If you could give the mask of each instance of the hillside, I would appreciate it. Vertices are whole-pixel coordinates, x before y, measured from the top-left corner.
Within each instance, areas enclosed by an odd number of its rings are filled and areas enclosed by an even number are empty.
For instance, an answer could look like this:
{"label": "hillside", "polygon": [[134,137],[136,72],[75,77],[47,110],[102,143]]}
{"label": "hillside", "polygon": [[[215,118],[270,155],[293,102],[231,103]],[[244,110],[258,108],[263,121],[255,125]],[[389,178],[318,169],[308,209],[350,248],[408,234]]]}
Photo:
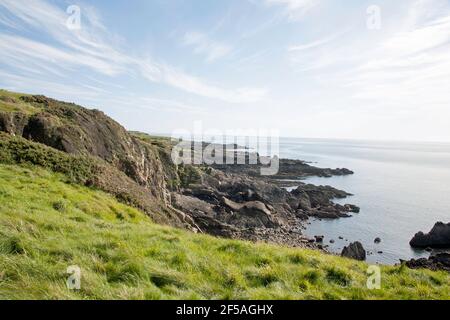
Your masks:
{"label": "hillside", "polygon": [[[349,207],[336,205],[331,200],[336,197],[345,198],[349,193],[329,187],[302,185],[290,193],[269,180],[257,178],[233,168],[231,173],[205,166],[174,165],[170,158],[172,143],[169,139],[128,131],[101,112],[44,97],[16,93],[0,90],[0,299],[420,299],[445,299],[450,296],[449,273],[409,269],[404,266],[382,267],[382,289],[369,291],[366,286],[368,265],[307,248],[320,248],[297,231],[304,218],[315,216],[338,218],[349,214]],[[312,167],[303,162],[284,159],[281,175],[319,175],[348,174],[347,169],[324,169]],[[82,278],[81,291],[68,290],[66,286],[67,268],[75,265],[81,268]],[[206,233],[228,239],[214,238]]]}
{"label": "hillside", "polygon": [[[450,297],[449,273],[411,270],[404,267],[382,267],[382,290],[367,290],[366,285],[366,264],[304,249],[292,249],[270,245],[220,239],[154,224],[140,211],[119,203],[111,195],[86,187],[67,183],[67,177],[35,166],[0,165],[0,299],[165,299],[169,298],[198,299],[431,299],[441,299]],[[78,265],[81,269],[81,291],[71,291],[66,288],[67,266]]]}
{"label": "hillside", "polygon": [[142,133],[129,132],[117,122],[98,110],[90,110],[75,104],[56,100],[40,95],[29,95],[0,90],[0,162],[11,164],[22,163],[42,165],[53,171],[74,175],[77,183],[98,188],[115,196],[120,201],[144,211],[154,222],[186,229],[195,232],[235,239],[269,242],[298,247],[321,247],[308,240],[301,232],[301,226],[309,217],[332,218],[349,217],[351,212],[357,212],[358,208],[351,205],[341,206],[331,200],[337,197],[345,198],[349,193],[333,188],[302,184],[295,192],[289,192],[279,185],[281,178],[284,184],[293,177],[345,175],[354,173],[346,169],[317,168],[299,160],[280,159],[279,174],[270,178],[255,174],[262,166],[196,166],[189,164],[175,165],[171,159],[173,143],[170,139],[150,136]]}

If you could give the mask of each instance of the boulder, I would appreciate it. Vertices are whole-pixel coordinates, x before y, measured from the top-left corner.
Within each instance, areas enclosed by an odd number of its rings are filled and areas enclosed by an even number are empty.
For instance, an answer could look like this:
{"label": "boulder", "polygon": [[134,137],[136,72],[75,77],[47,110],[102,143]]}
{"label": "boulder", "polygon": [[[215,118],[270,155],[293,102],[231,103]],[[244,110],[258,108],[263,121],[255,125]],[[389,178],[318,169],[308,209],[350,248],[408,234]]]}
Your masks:
{"label": "boulder", "polygon": [[317,235],[313,238],[315,238],[316,242],[321,243],[324,241],[324,236],[320,235]]}
{"label": "boulder", "polygon": [[410,246],[417,248],[450,248],[450,223],[445,224],[441,222],[437,222],[430,232],[427,234],[422,233],[424,232],[419,232],[414,236],[410,242]]}
{"label": "boulder", "polygon": [[358,206],[351,204],[345,204],[344,206],[347,211],[349,212],[356,213],[360,213],[360,208]]}
{"label": "boulder", "polygon": [[375,237],[374,243],[377,244],[381,243],[381,238],[377,237],[376,239]]}
{"label": "boulder", "polygon": [[363,246],[360,242],[354,242],[347,246],[342,250],[341,256],[358,260],[363,261],[366,259],[366,252]]}
{"label": "boulder", "polygon": [[341,210],[339,206],[340,205],[327,205],[329,206],[325,206],[313,209],[309,212],[309,216],[314,217],[320,219],[330,219],[347,218],[351,217],[348,213],[347,215],[347,210]]}
{"label": "boulder", "polygon": [[281,225],[280,224],[276,217],[273,215],[269,207],[265,204],[259,201],[251,201],[243,203],[237,203],[224,197],[223,196],[222,200],[225,205],[229,208],[235,212],[229,218],[227,222],[233,225],[247,228],[252,227],[258,227],[273,228]]}

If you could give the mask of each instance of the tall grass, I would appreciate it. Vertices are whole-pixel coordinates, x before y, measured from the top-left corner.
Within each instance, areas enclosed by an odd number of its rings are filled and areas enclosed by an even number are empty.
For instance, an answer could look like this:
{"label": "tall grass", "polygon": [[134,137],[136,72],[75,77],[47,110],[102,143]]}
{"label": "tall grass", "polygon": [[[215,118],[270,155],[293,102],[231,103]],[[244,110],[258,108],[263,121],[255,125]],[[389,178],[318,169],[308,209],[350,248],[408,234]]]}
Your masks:
{"label": "tall grass", "polygon": [[[13,165],[0,165],[0,299],[7,299],[446,299],[450,298],[449,273],[422,270],[412,270],[402,267],[382,267],[381,290],[369,290],[366,286],[366,264],[316,252],[214,238],[154,224],[140,211],[119,203],[110,195],[81,186],[65,183],[66,177],[35,167],[21,167]],[[66,285],[68,267],[73,265],[81,267],[81,290],[69,290]]]}

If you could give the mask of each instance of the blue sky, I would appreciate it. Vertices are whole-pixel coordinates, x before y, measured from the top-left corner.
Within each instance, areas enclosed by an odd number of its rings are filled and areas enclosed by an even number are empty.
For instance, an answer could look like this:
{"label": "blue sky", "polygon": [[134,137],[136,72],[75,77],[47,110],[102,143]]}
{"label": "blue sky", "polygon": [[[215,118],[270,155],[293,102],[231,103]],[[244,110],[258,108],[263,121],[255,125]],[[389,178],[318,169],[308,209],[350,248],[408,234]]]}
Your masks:
{"label": "blue sky", "polygon": [[[278,129],[283,136],[366,139],[450,141],[450,0],[404,0],[400,1],[328,0],[140,0],[124,1],[0,0],[0,87],[12,90],[43,94],[102,110],[130,129],[154,133],[169,133],[178,129],[192,129],[194,121],[202,121],[204,129]],[[80,8],[81,28],[69,28],[67,8],[74,5]]]}

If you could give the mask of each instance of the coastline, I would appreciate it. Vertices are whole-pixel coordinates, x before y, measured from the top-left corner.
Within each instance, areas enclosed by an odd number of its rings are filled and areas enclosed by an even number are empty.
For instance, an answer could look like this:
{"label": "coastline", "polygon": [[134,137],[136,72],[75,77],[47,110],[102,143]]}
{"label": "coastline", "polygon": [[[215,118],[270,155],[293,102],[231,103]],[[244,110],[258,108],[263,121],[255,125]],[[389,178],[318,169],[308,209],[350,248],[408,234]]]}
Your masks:
{"label": "coastline", "polygon": [[253,241],[265,241],[295,247],[309,247],[326,251],[327,244],[310,237],[306,237],[304,233],[308,219],[314,217],[321,219],[329,219],[350,218],[352,213],[359,212],[359,207],[350,204],[340,205],[334,202],[333,199],[344,199],[352,194],[329,186],[318,186],[300,182],[296,179],[314,176],[322,177],[341,176],[353,174],[349,169],[343,168],[335,169],[314,167],[304,161],[287,159],[279,159],[280,169],[277,174],[270,176],[263,176],[259,174],[262,166],[258,157],[258,165],[239,165],[235,164],[203,166],[198,166],[198,177],[178,192],[173,194],[174,202],[176,208],[189,214],[201,229],[209,233],[220,236]]}
{"label": "coastline", "polygon": [[[310,219],[341,221],[353,220],[361,209],[346,200],[351,195],[346,189],[301,182],[297,179],[325,178],[329,179],[353,176],[355,172],[345,168],[322,168],[310,165],[311,161],[294,160],[286,158],[279,159],[279,170],[272,175],[260,175],[264,166],[260,156],[256,153],[257,164],[198,165],[173,163],[172,153],[176,142],[168,138],[151,136],[147,134],[128,131],[99,110],[89,110],[74,104],[62,102],[42,96],[10,94],[2,99],[16,109],[0,113],[0,131],[5,132],[1,137],[5,161],[9,163],[26,163],[42,165],[52,170],[70,175],[75,182],[102,190],[143,211],[155,222],[189,230],[196,233],[204,233],[219,237],[257,242],[268,242],[285,246],[317,249],[328,252],[327,232],[307,236],[306,230]],[[239,153],[246,158],[250,156],[250,150],[233,144],[235,159]],[[194,158],[198,142],[187,142]],[[207,144],[200,143],[202,153]],[[349,242],[356,240],[349,236]],[[226,145],[215,145],[220,148]]]}

